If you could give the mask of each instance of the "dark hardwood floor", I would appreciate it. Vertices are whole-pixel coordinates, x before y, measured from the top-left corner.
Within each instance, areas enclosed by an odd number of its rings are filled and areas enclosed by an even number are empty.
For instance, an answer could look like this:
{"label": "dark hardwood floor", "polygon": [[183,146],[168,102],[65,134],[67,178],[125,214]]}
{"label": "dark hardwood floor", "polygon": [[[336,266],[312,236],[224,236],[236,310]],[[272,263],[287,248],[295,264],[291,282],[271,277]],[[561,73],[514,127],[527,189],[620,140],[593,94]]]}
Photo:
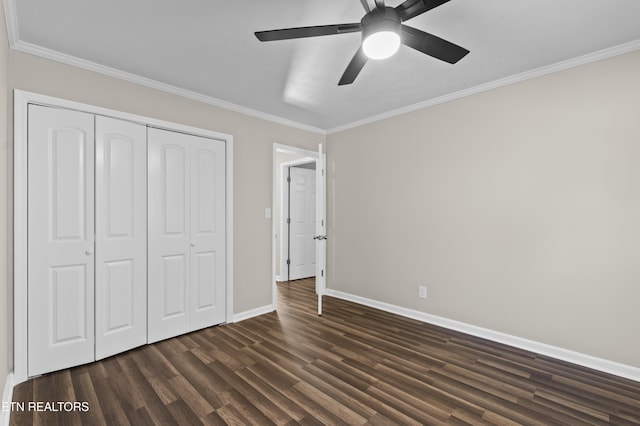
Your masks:
{"label": "dark hardwood floor", "polygon": [[[640,424],[640,383],[627,380],[336,299],[325,297],[323,317],[317,317],[312,279],[279,284],[277,312],[229,325],[219,326],[149,345],[91,364],[45,375],[21,384],[14,389],[14,401],[25,404],[25,411],[12,411],[11,425],[119,425],[224,424],[239,425],[298,424],[385,425],[435,424],[618,425]],[[28,411],[28,402],[86,402],[87,411],[57,411]]]}

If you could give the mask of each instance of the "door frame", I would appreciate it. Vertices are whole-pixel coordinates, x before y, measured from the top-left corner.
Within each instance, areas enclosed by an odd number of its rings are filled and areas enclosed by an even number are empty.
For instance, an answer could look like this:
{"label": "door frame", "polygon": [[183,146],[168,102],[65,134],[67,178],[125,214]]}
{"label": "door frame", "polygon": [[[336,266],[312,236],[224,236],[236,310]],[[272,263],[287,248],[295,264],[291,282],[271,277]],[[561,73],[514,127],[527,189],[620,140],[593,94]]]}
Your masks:
{"label": "door frame", "polygon": [[[277,159],[277,154],[282,153],[295,154],[305,157],[298,160],[294,160],[290,162],[298,161],[300,164],[314,162],[318,162],[319,155],[318,151],[314,151],[284,144],[274,143],[272,151],[272,206],[276,206],[277,202],[277,195],[281,190],[281,182],[277,182],[277,173],[279,166]],[[276,309],[277,286],[276,282],[277,246],[276,222],[280,218],[272,218],[272,304],[272,308]]]}
{"label": "door frame", "polygon": [[280,189],[279,187],[280,195],[280,233],[282,237],[280,239],[280,275],[281,281],[285,281],[283,278],[283,269],[287,268],[286,260],[283,256],[284,251],[290,243],[286,244],[285,239],[285,235],[288,237],[288,228],[287,230],[287,234],[285,234],[286,223],[286,219],[284,213],[285,210],[288,206],[290,195],[286,190],[286,181],[284,172],[289,168],[312,163],[317,165],[317,159],[305,157],[300,159],[282,163],[280,163]]}
{"label": "door frame", "polygon": [[13,250],[13,274],[14,322],[13,326],[14,340],[14,354],[13,383],[17,384],[27,380],[27,363],[28,359],[27,336],[28,331],[27,322],[28,296],[27,287],[27,262],[28,258],[27,245],[27,193],[28,187],[27,164],[28,158],[27,154],[28,104],[36,104],[56,108],[64,108],[119,119],[153,127],[225,141],[226,191],[226,287],[225,315],[227,323],[233,323],[233,156],[233,136],[222,133],[110,109],[15,89],[14,94],[14,105],[13,202]]}

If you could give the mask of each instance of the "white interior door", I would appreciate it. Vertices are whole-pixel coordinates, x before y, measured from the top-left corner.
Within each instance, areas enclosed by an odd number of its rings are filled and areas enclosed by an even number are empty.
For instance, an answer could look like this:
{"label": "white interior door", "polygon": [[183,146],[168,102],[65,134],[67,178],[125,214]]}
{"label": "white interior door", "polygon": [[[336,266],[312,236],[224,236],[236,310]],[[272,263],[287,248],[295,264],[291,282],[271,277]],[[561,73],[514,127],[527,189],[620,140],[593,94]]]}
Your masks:
{"label": "white interior door", "polygon": [[289,244],[289,279],[293,280],[310,277],[316,275],[316,243],[313,237],[316,230],[316,170],[297,167],[289,167],[290,178],[289,217],[290,221]]}
{"label": "white interior door", "polygon": [[190,185],[188,135],[152,128],[148,128],[148,342],[153,342],[188,332],[190,328],[189,312],[190,308],[190,276],[189,272],[190,234],[189,227]]}
{"label": "white interior door", "polygon": [[146,181],[147,173],[146,126],[126,121],[97,116],[96,121],[96,272],[96,319],[96,359],[101,359],[146,343],[147,339],[147,224]]}
{"label": "white interior door", "polygon": [[192,136],[189,146],[191,160],[190,164],[191,182],[190,246],[191,268],[191,330],[198,329],[225,322],[226,280],[225,266],[226,260],[225,181],[225,145],[223,141]]}
{"label": "white interior door", "polygon": [[225,226],[225,142],[170,131],[148,128],[148,293],[148,341],[152,342],[188,332],[192,330],[224,322],[225,318],[225,291],[226,287],[225,254],[226,247]]}
{"label": "white interior door", "polygon": [[315,238],[316,242],[316,290],[318,297],[318,315],[322,315],[322,298],[326,289],[326,242],[327,238],[326,225],[326,175],[325,171],[326,163],[326,157],[323,151],[322,144],[319,144],[319,151],[318,160],[316,164],[316,234]]}
{"label": "white interior door", "polygon": [[94,116],[87,113],[30,105],[28,119],[28,365],[28,375],[32,376],[94,361]]}

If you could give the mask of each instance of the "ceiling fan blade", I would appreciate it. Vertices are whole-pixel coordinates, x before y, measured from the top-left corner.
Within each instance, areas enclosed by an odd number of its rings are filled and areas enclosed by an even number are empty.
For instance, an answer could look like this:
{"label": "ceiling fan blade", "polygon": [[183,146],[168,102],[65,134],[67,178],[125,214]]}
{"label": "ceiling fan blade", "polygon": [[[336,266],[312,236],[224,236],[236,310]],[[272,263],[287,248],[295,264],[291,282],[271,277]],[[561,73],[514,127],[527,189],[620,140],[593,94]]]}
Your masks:
{"label": "ceiling fan blade", "polygon": [[347,33],[361,31],[362,27],[361,23],[350,23],[346,24],[328,25],[291,28],[254,32],[256,36],[260,41],[271,41],[293,39]]}
{"label": "ceiling fan blade", "polygon": [[470,52],[468,50],[434,35],[402,24],[402,43],[407,46],[433,57],[452,64],[457,62]]}
{"label": "ceiling fan blade", "polygon": [[451,0],[407,0],[395,8],[399,15],[402,21],[408,20],[450,1]]}
{"label": "ceiling fan blade", "polygon": [[362,46],[360,46],[358,50],[355,54],[345,70],[338,84],[339,85],[345,85],[353,83],[356,78],[364,66],[367,61],[367,57],[363,51]]}
{"label": "ceiling fan blade", "polygon": [[[368,14],[372,11],[371,5],[371,1],[369,0],[360,0],[363,7]],[[374,6],[373,10],[378,9],[384,9],[385,5],[384,0],[371,0],[374,2]]]}

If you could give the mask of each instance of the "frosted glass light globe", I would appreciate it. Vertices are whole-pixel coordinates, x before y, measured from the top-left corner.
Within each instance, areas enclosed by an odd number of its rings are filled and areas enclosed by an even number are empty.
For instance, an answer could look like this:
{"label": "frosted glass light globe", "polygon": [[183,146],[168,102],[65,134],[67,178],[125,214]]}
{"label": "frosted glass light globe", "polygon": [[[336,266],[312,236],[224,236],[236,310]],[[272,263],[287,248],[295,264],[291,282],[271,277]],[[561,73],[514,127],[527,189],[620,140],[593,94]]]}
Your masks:
{"label": "frosted glass light globe", "polygon": [[386,59],[396,53],[399,48],[401,41],[399,34],[392,31],[380,31],[371,34],[364,39],[362,46],[366,56],[372,59]]}

